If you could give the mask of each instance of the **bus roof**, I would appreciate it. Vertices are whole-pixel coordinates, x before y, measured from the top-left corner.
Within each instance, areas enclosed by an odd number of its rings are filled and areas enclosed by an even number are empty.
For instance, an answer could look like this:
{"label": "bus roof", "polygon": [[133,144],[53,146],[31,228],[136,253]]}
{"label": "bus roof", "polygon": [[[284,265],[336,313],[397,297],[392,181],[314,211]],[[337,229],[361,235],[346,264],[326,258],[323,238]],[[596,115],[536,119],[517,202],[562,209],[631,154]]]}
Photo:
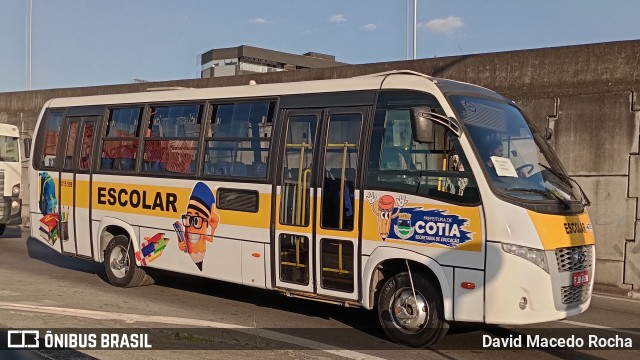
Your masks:
{"label": "bus roof", "polygon": [[[164,89],[152,88],[144,92],[102,95],[62,98],[52,99],[47,106],[52,107],[103,105],[146,102],[160,102],[177,101],[263,97],[297,94],[303,94],[383,89],[388,88],[399,88],[395,80],[392,85],[384,86],[388,79],[402,80],[398,77],[412,78],[411,85],[407,85],[406,89],[423,90],[432,89],[435,84],[442,93],[456,92],[461,93],[474,93],[501,99],[505,99],[500,95],[483,87],[456,81],[431,77],[421,73],[407,70],[397,70],[341,79],[336,79],[264,84],[206,88],[170,88]],[[422,83],[422,86],[416,84]]]}

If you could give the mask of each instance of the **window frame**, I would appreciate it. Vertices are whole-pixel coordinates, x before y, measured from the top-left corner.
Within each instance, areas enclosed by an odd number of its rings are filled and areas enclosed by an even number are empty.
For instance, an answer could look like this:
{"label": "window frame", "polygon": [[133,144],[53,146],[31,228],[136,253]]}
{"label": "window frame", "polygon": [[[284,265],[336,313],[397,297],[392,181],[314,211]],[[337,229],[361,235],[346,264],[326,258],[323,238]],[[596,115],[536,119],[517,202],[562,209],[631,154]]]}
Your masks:
{"label": "window frame", "polygon": [[[34,155],[31,160],[34,169],[38,170],[59,171],[59,156],[58,156],[64,121],[67,115],[67,108],[48,108],[42,118],[38,127],[38,133],[36,134],[36,138],[34,151]],[[46,147],[46,135],[48,128],[49,122],[52,116],[52,114],[57,112],[61,113],[61,119],[58,132],[58,137],[56,145],[55,158],[54,164],[50,166],[43,165],[44,152]]]}
{"label": "window frame", "polygon": [[[138,166],[141,150],[140,145],[143,126],[145,123],[145,117],[148,112],[148,103],[134,103],[132,104],[117,104],[106,106],[105,113],[103,117],[102,126],[99,133],[99,148],[97,154],[99,155],[96,164],[96,173],[120,175],[139,175]],[[103,157],[104,151],[104,145],[105,141],[133,141],[137,142],[137,147],[135,153],[134,166],[132,170],[112,169],[114,168],[108,169],[102,168],[102,162],[105,158]],[[113,110],[124,109],[128,109],[130,108],[140,108],[141,110],[139,117],[138,130],[137,128],[138,135],[133,137],[108,137],[107,134],[112,113]]]}
{"label": "window frame", "polygon": [[[350,227],[332,227],[325,223],[324,209],[325,203],[325,197],[323,196],[318,207],[320,222],[319,220],[320,228],[330,230],[345,232],[353,232],[357,227],[357,221],[355,207],[355,193],[360,189],[362,189],[360,177],[363,170],[365,151],[362,143],[368,136],[364,133],[367,123],[367,119],[370,114],[370,107],[364,106],[359,107],[348,107],[344,108],[336,107],[325,109],[323,121],[321,129],[325,136],[320,140],[319,145],[318,164],[316,165],[319,170],[316,175],[318,179],[317,187],[324,191],[326,182],[325,173],[327,165],[327,158],[330,151],[329,144],[330,128],[333,116],[360,115],[360,130],[355,149],[356,162],[353,183],[354,188],[353,213],[354,219]],[[345,209],[339,209],[340,212]],[[347,180],[345,178],[345,185]]]}
{"label": "window frame", "polygon": [[[204,130],[204,123],[210,111],[211,106],[209,102],[205,100],[187,100],[189,101],[171,102],[163,102],[145,103],[142,118],[140,131],[138,135],[139,141],[138,156],[136,160],[136,175],[141,176],[177,178],[195,178],[198,176],[202,161],[200,152]],[[195,167],[193,171],[189,173],[169,172],[151,172],[144,169],[144,162],[145,146],[148,141],[157,141],[161,142],[170,141],[177,141],[195,141]],[[152,108],[163,107],[187,106],[189,105],[200,106],[199,114],[200,128],[200,133],[195,137],[165,137],[153,136],[147,137],[146,132],[148,131],[152,116],[151,111]]]}
{"label": "window frame", "polygon": [[[440,124],[435,123],[434,126],[442,126],[448,143],[460,155],[466,170],[455,173],[465,175],[475,185],[476,193],[473,199],[441,191],[442,195],[435,193],[425,193],[419,190],[423,185],[418,185],[389,182],[379,180],[380,163],[385,142],[386,130],[385,126],[387,111],[391,110],[385,104],[381,104],[381,97],[396,93],[412,94],[414,96],[431,96],[442,108],[442,104],[432,93],[412,90],[383,90],[378,92],[373,117],[373,124],[366,163],[367,167],[366,171],[364,188],[369,190],[392,191],[431,199],[461,206],[474,207],[482,203],[477,180],[469,165],[468,155],[464,153],[458,136],[449,129]],[[454,171],[430,170],[419,170],[383,170],[390,175],[408,175],[415,174],[419,181],[423,176],[448,178]],[[416,142],[411,135],[411,142]],[[448,151],[444,148],[443,153]]]}
{"label": "window frame", "polygon": [[[207,104],[207,110],[203,119],[203,124],[201,136],[202,144],[200,148],[202,153],[200,156],[198,174],[198,178],[230,182],[269,183],[271,180],[272,163],[274,158],[273,148],[278,129],[277,121],[279,110],[279,97],[257,97],[255,98],[243,98],[221,99],[210,100]],[[229,175],[211,174],[205,173],[205,164],[210,142],[216,143],[233,142],[252,142],[257,140],[253,138],[247,137],[226,136],[222,137],[208,136],[208,134],[217,106],[224,105],[233,105],[245,103],[268,103],[267,112],[267,121],[264,123],[270,123],[271,129],[269,138],[258,138],[257,141],[261,142],[268,142],[267,155],[265,162],[266,169],[264,177]],[[265,150],[260,146],[261,153]]]}

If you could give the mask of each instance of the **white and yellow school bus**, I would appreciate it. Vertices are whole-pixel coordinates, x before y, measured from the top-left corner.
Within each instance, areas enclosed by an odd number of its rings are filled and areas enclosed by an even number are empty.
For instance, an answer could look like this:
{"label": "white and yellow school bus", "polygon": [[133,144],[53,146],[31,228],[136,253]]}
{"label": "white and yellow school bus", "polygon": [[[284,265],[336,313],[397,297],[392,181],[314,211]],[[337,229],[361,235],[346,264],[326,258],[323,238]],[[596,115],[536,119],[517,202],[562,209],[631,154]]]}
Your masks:
{"label": "white and yellow school bus", "polygon": [[0,236],[4,233],[7,225],[18,225],[22,223],[22,202],[20,198],[22,175],[21,150],[19,144],[20,133],[17,126],[8,124],[0,123],[0,192],[3,196],[0,200]]}
{"label": "white and yellow school bus", "polygon": [[594,272],[594,235],[585,207],[589,201],[567,175],[554,152],[514,103],[487,89],[403,70],[344,79],[201,89],[185,89],[127,94],[55,99],[45,105],[38,122],[30,176],[32,236],[64,254],[104,263],[109,281],[116,286],[129,287],[152,283],[144,268],[156,268],[275,290],[287,295],[377,310],[383,330],[395,341],[413,346],[432,344],[445,334],[451,321],[503,324],[525,324],[560,319],[583,312],[589,307]]}

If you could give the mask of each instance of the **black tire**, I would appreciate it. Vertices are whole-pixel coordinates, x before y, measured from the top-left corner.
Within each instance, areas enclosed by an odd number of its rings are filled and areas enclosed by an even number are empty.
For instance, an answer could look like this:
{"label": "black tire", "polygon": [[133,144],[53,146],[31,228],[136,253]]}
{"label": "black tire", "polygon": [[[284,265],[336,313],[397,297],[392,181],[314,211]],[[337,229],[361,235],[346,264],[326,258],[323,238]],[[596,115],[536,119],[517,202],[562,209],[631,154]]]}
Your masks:
{"label": "black tire", "polygon": [[[447,333],[449,326],[444,320],[442,294],[424,275],[414,271],[412,275],[416,298],[414,299],[410,278],[407,272],[400,273],[388,279],[379,293],[377,307],[379,320],[384,331],[393,341],[413,347],[422,347],[431,345],[437,342]],[[422,307],[423,311],[416,312],[416,300]]]}
{"label": "black tire", "polygon": [[4,233],[6,228],[6,224],[0,224],[0,236],[4,234],[2,233]]}
{"label": "black tire", "polygon": [[105,271],[108,279],[111,284],[118,287],[135,287],[153,284],[153,279],[146,274],[145,270],[139,267],[135,263],[135,256],[132,244],[126,236],[122,235],[118,235],[111,240],[105,250],[104,257],[104,261]]}

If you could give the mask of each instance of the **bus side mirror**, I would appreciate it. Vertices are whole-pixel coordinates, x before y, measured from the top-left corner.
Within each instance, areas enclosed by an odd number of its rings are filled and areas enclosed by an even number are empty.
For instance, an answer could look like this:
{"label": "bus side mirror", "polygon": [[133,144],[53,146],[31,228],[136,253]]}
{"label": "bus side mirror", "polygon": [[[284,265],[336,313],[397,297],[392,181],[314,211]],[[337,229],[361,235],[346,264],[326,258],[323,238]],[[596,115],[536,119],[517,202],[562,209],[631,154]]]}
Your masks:
{"label": "bus side mirror", "polygon": [[435,126],[434,122],[429,119],[429,114],[432,113],[431,109],[427,107],[415,107],[411,109],[411,124],[414,141],[421,143],[433,143],[435,138]]}
{"label": "bus side mirror", "polygon": [[24,158],[27,159],[30,157],[31,147],[32,143],[32,139],[30,138],[24,138],[23,140]]}
{"label": "bus side mirror", "polygon": [[428,107],[412,107],[410,114],[413,137],[416,142],[425,143],[430,143],[434,142],[435,124],[436,123],[440,124],[446,127],[458,136],[461,136],[461,130],[455,119],[438,114]]}

